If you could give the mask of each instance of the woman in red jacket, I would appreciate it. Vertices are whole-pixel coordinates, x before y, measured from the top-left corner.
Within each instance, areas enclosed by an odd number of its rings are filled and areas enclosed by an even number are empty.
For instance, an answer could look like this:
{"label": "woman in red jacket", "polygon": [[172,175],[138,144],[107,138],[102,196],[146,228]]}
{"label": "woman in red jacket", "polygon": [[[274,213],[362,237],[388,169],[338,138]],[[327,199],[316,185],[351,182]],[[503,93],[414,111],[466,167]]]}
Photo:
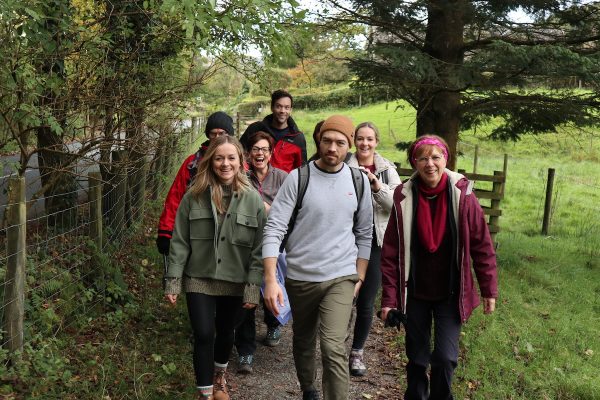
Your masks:
{"label": "woman in red jacket", "polygon": [[[462,175],[446,169],[449,153],[447,143],[436,135],[427,135],[418,138],[408,149],[408,158],[416,173],[394,191],[394,203],[384,238],[381,263],[382,277],[382,319],[400,317],[404,322],[406,335],[407,371],[407,387],[404,399],[452,399],[451,384],[453,373],[457,363],[461,326],[479,304],[479,294],[474,284],[473,270],[477,280],[483,301],[484,313],[488,314],[494,312],[497,293],[496,257],[483,212],[473,192],[472,183]],[[432,320],[434,327],[433,349],[431,349],[431,336]],[[427,374],[429,365],[432,370]]]}

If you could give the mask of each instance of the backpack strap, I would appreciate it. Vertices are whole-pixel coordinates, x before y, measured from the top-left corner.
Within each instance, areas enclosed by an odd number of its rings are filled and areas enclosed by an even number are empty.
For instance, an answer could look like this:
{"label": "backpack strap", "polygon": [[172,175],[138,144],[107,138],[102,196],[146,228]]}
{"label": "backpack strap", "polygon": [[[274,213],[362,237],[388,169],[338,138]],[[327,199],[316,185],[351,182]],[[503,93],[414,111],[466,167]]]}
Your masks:
{"label": "backpack strap", "polygon": [[294,216],[297,215],[298,211],[302,206],[303,199],[306,193],[310,176],[310,169],[307,163],[301,166],[298,170],[298,186],[296,204],[293,214]]}
{"label": "backpack strap", "polygon": [[297,217],[299,210],[302,206],[303,199],[307,190],[309,180],[310,176],[310,169],[308,164],[305,164],[297,169],[298,173],[298,179],[297,194],[296,203],[289,220],[288,225],[287,231],[282,241],[280,248],[280,253],[284,248],[286,243],[289,236],[294,228]]}
{"label": "backpack strap", "polygon": [[354,214],[354,222],[356,223],[358,213],[360,209],[360,206],[364,192],[364,182],[363,173],[360,169],[353,167],[349,167],[351,172],[353,184],[355,191],[358,203],[357,208]]}
{"label": "backpack strap", "polygon": [[384,169],[379,175],[379,178],[382,183],[387,184],[389,183],[389,173],[388,169]]}

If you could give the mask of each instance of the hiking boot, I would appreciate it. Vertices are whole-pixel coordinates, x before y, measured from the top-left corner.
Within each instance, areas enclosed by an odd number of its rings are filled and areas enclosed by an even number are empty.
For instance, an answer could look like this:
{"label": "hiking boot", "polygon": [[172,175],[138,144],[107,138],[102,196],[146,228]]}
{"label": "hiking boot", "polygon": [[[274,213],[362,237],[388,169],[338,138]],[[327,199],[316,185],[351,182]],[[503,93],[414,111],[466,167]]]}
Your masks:
{"label": "hiking boot", "polygon": [[271,347],[274,347],[278,345],[280,341],[281,336],[281,332],[280,327],[277,327],[273,328],[268,328],[266,336],[264,340],[264,345]]}
{"label": "hiking boot", "polygon": [[314,390],[311,390],[303,391],[303,400],[318,400],[320,399],[318,391],[313,389]]}
{"label": "hiking boot", "polygon": [[363,357],[363,350],[352,350],[349,358],[349,362],[350,374],[355,377],[362,376],[366,374],[367,369],[362,359]]}
{"label": "hiking boot", "polygon": [[226,369],[219,369],[214,372],[213,387],[213,400],[230,400],[230,396],[229,396],[225,377]]}
{"label": "hiking boot", "polygon": [[250,355],[246,355],[238,357],[238,367],[237,372],[243,374],[251,374],[253,371],[252,366],[253,360],[253,356],[251,353]]}

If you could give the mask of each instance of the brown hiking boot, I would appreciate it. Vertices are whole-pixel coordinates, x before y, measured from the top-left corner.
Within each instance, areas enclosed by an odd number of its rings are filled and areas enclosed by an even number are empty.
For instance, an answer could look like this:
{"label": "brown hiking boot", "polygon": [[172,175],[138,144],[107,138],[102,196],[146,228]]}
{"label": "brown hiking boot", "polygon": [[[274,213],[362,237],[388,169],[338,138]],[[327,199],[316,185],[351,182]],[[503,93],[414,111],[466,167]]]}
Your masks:
{"label": "brown hiking boot", "polygon": [[226,369],[220,369],[215,371],[214,375],[213,386],[213,400],[230,400],[230,396],[229,396],[225,377]]}

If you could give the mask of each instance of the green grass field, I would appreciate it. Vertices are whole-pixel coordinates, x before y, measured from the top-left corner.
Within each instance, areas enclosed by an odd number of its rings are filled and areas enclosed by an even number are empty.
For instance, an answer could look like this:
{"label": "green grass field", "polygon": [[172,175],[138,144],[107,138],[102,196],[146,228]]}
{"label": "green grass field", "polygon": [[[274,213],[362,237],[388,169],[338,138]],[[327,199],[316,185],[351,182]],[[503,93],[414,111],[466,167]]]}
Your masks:
{"label": "green grass field", "polygon": [[[507,180],[500,221],[501,231],[497,237],[500,284],[500,295],[497,312],[489,318],[478,309],[464,328],[461,344],[461,357],[454,386],[457,399],[600,399],[600,206],[600,138],[588,132],[565,131],[560,133],[524,137],[521,141],[506,143],[486,140],[486,132],[462,133],[457,167],[472,172],[475,145],[479,145],[478,172],[488,174],[503,167],[504,153],[508,154]],[[344,110],[325,110],[317,112],[295,112],[294,116],[306,134],[313,151],[311,135],[316,122],[334,113],[346,114],[357,124],[364,121],[372,121],[379,127],[381,136],[380,153],[391,160],[406,164],[405,152],[396,150],[393,143],[413,140],[416,129],[414,111],[409,107],[397,107],[391,103]],[[547,168],[555,168],[554,201],[549,237],[540,235],[544,204]],[[399,352],[404,341],[399,339]]]}
{"label": "green grass field", "polygon": [[[568,131],[552,135],[529,136],[517,143],[504,143],[485,140],[485,132],[463,133],[457,167],[471,172],[475,146],[479,146],[478,172],[488,174],[503,167],[504,153],[509,154],[507,181],[500,220],[501,231],[497,237],[500,292],[496,313],[484,317],[480,308],[464,327],[461,342],[461,356],[454,385],[455,399],[560,399],[600,399],[600,217],[600,139],[589,133]],[[170,308],[161,297],[162,260],[154,247],[156,223],[162,205],[159,201],[150,203],[139,226],[124,248],[106,258],[122,270],[133,299],[109,312],[75,315],[73,325],[62,325],[66,318],[55,315],[51,303],[38,310],[29,309],[28,319],[34,314],[45,326],[28,328],[24,360],[11,370],[7,369],[7,351],[0,347],[0,399],[158,399],[191,398],[193,394],[190,361],[189,325],[184,307]],[[314,151],[311,134],[316,122],[334,113],[349,115],[356,124],[368,120],[379,126],[381,133],[380,154],[406,165],[405,152],[397,151],[393,143],[413,140],[415,129],[414,111],[390,103],[343,110],[295,111],[293,115],[306,135],[310,154]],[[556,168],[553,214],[548,237],[540,235],[547,168]],[[403,338],[398,336],[396,351],[403,357]],[[378,376],[367,376],[376,385]],[[400,383],[404,385],[404,374],[401,370]]]}

